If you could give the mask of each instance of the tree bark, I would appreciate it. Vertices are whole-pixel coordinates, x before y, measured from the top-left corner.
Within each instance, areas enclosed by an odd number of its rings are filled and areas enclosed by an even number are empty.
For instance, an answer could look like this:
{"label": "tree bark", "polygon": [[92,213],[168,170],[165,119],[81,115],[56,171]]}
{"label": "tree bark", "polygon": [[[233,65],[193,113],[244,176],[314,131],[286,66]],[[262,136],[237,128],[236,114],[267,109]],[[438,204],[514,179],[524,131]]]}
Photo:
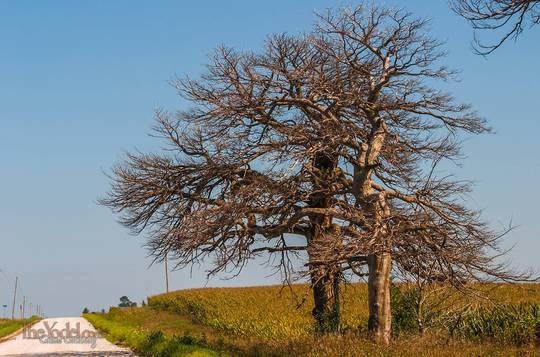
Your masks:
{"label": "tree bark", "polygon": [[[310,217],[312,228],[308,243],[309,267],[314,300],[314,307],[312,314],[316,322],[316,328],[318,332],[325,333],[340,333],[340,305],[339,303],[341,268],[330,263],[332,257],[328,255],[327,249],[331,244],[330,237],[324,235],[332,226],[332,216],[324,216],[322,217]],[[336,166],[336,161],[334,157],[323,152],[316,154],[313,161],[313,165],[319,172],[321,181],[330,181]],[[317,208],[327,208],[331,206],[331,199],[328,195],[316,193],[309,199],[309,206]]]}
{"label": "tree bark", "polygon": [[314,300],[314,306],[312,313],[316,323],[316,330],[321,333],[340,333],[340,301],[339,297],[340,291],[340,284],[341,271],[338,266],[333,266],[325,261],[325,256],[320,254],[323,247],[326,242],[323,232],[325,229],[318,224],[314,224],[311,236],[308,243],[309,266],[311,282]]}
{"label": "tree bark", "polygon": [[339,283],[340,279],[340,275],[338,271],[334,271],[324,268],[312,274],[312,280],[314,300],[314,307],[312,311],[312,315],[316,321],[316,328],[318,332],[325,333],[339,333],[340,331],[341,320],[340,311],[340,301],[339,297],[340,291],[340,287]]}
{"label": "tree bark", "polygon": [[424,311],[423,307],[424,303],[424,292],[423,287],[419,287],[418,290],[418,295],[416,303],[416,310],[417,318],[418,332],[420,336],[424,336]]}
{"label": "tree bark", "polygon": [[391,331],[391,313],[390,290],[391,255],[387,252],[383,252],[370,255],[368,259],[369,276],[368,281],[368,292],[369,314],[368,328],[372,339],[377,343],[386,344],[390,343]]}

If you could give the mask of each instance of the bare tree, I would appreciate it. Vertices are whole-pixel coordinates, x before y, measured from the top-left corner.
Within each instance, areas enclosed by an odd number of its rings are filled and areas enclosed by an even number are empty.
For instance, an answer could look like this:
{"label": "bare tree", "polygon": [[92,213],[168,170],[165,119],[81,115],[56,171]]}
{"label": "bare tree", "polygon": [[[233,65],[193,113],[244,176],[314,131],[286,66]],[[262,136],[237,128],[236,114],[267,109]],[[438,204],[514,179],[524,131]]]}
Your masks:
{"label": "bare tree", "polygon": [[501,39],[492,44],[485,45],[475,37],[475,51],[479,54],[486,55],[491,53],[502,45],[507,39],[512,38],[516,39],[523,32],[524,27],[536,25],[540,22],[540,11],[538,7],[540,0],[450,0],[450,5],[454,12],[463,17],[470,22],[475,30],[499,30],[504,31],[502,35]]}
{"label": "bare tree", "polygon": [[100,201],[120,214],[121,222],[136,233],[147,232],[149,250],[160,260],[167,252],[181,267],[211,257],[215,260],[210,273],[242,268],[249,259],[261,254],[269,254],[288,282],[293,277],[310,277],[315,304],[313,312],[319,331],[339,331],[339,287],[345,271],[368,276],[370,316],[368,325],[374,339],[387,344],[391,335],[390,276],[392,269],[421,273],[457,286],[489,276],[505,279],[515,278],[494,261],[500,236],[492,233],[480,219],[478,212],[465,207],[463,196],[470,191],[470,185],[438,172],[439,162],[459,159],[459,132],[477,134],[489,131],[483,120],[466,105],[456,104],[453,98],[435,87],[437,82],[452,79],[452,72],[437,63],[444,57],[439,43],[426,34],[427,23],[399,9],[361,7],[322,14],[312,32],[301,36],[271,35],[261,53],[241,52],[221,47],[215,52],[205,73],[199,79],[185,78],[173,82],[181,95],[193,104],[192,109],[173,114],[158,110],[156,132],[168,145],[161,154],[133,154],[113,169],[111,193]]}

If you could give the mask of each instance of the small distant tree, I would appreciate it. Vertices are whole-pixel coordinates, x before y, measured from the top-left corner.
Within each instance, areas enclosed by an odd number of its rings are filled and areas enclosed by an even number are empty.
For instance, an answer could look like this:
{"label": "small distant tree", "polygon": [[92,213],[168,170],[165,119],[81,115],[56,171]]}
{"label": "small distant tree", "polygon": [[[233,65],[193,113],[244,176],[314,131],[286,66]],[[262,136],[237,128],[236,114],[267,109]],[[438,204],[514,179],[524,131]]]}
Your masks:
{"label": "small distant tree", "polygon": [[146,307],[146,303],[145,300],[142,300],[141,306],[144,307]]}
{"label": "small distant tree", "polygon": [[136,307],[137,305],[137,303],[133,302],[126,296],[122,296],[120,299],[119,307]]}
{"label": "small distant tree", "polygon": [[85,307],[82,312],[84,314],[88,314],[89,313],[89,309],[86,307]]}
{"label": "small distant tree", "polygon": [[516,39],[523,31],[525,27],[529,27],[540,23],[540,0],[450,0],[452,10],[464,18],[469,21],[475,30],[500,30],[504,31],[501,38],[493,44],[484,44],[475,36],[475,49],[477,53],[484,55],[491,53],[502,45],[507,39],[511,38]]}

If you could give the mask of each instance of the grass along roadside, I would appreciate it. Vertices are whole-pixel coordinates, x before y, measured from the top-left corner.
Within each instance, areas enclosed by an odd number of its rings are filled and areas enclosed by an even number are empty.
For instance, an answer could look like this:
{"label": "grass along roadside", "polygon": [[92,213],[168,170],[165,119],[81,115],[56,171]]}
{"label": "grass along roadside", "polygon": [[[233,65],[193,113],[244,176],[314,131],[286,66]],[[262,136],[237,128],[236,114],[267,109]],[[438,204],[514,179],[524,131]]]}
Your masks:
{"label": "grass along roadside", "polygon": [[36,316],[31,317],[27,319],[10,320],[12,319],[0,319],[0,342],[4,338],[16,332],[21,329],[28,324],[32,324],[40,320],[40,318]]}
{"label": "grass along roadside", "polygon": [[140,356],[165,357],[188,356],[196,357],[217,356],[215,352],[203,346],[201,342],[187,335],[179,336],[175,334],[183,324],[180,319],[164,319],[165,314],[141,308],[127,309],[112,308],[108,314],[84,314],[83,316],[112,343],[128,347]]}

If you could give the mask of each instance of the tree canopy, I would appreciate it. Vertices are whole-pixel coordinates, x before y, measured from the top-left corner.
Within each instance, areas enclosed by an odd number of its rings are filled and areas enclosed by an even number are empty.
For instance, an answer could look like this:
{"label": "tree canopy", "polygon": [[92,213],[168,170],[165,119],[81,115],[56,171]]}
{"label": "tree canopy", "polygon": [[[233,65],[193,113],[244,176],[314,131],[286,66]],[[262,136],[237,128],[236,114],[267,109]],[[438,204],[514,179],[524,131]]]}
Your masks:
{"label": "tree canopy", "polygon": [[121,307],[136,307],[137,305],[137,303],[136,302],[132,302],[127,296],[123,296],[121,297],[120,298],[120,302],[118,306]]}
{"label": "tree canopy", "polygon": [[[466,195],[471,191],[471,183],[457,179],[439,168],[441,163],[461,160],[461,135],[482,134],[490,131],[483,118],[440,88],[456,75],[442,63],[445,54],[441,43],[429,36],[428,22],[400,9],[361,6],[322,13],[311,32],[296,36],[281,34],[269,36],[262,51],[238,51],[223,46],[214,52],[204,74],[198,78],[184,77],[173,81],[178,93],[193,105],[189,109],[173,113],[157,110],[155,134],[167,144],[163,152],[150,154],[134,153],[112,170],[112,190],[101,202],[119,214],[124,225],[148,236],[147,246],[158,261],[168,254],[180,267],[212,257],[211,274],[230,269],[239,270],[253,257],[266,253],[270,263],[281,271],[287,282],[293,277],[309,277],[315,290],[315,318],[327,314],[335,321],[340,281],[345,270],[364,276],[367,262],[374,299],[388,299],[390,263],[394,272],[462,286],[468,281],[488,278],[519,279],[498,262],[500,234],[492,231],[481,219],[479,211],[467,207]],[[374,328],[390,326],[379,321]],[[334,307],[323,308],[331,300]],[[373,310],[373,318],[382,313]]]}

